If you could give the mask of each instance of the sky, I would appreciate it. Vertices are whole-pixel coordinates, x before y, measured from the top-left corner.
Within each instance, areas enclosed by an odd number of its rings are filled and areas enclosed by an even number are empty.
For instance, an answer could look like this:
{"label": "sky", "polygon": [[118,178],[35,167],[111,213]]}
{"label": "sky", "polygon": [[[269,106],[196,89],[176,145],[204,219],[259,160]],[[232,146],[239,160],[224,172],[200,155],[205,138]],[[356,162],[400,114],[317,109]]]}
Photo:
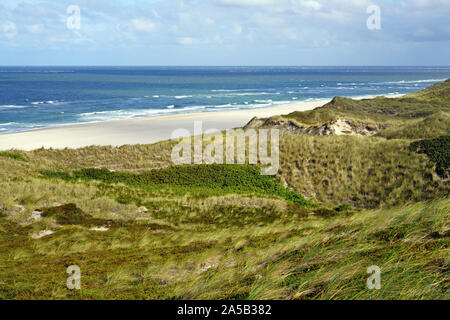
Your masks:
{"label": "sky", "polygon": [[243,65],[288,66],[347,66],[368,65],[449,66],[450,60],[450,0],[97,0],[0,0],[0,65],[130,65],[144,66],[161,65],[190,66],[194,65],[235,66]]}

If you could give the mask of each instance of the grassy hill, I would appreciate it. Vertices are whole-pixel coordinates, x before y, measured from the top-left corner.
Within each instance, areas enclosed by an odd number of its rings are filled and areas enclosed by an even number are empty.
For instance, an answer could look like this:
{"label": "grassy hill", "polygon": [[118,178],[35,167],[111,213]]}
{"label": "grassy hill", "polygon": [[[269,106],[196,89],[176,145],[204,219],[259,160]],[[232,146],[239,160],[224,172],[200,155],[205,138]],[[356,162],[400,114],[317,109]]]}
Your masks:
{"label": "grassy hill", "polygon": [[[449,299],[449,258],[450,213],[448,172],[449,168],[449,81],[445,81],[418,93],[395,99],[380,98],[357,101],[338,97],[330,103],[313,111],[266,119],[254,119],[247,127],[277,127],[284,130],[280,140],[280,171],[276,177],[260,176],[258,166],[240,165],[206,165],[173,167],[170,155],[175,141],[119,147],[92,147],[60,150],[42,149],[29,152],[14,150],[0,152],[0,299],[354,299]],[[73,264],[81,266],[82,288],[79,292],[66,289],[66,268]],[[372,264],[382,269],[382,289],[373,291],[366,288],[367,269]]]}
{"label": "grassy hill", "polygon": [[[431,199],[449,195],[449,183],[444,177],[449,177],[429,158],[410,149],[411,142],[420,139],[424,140],[447,136],[450,132],[450,79],[430,87],[423,91],[398,98],[378,97],[374,99],[355,100],[337,97],[322,107],[306,112],[295,112],[285,116],[277,116],[265,119],[254,119],[245,127],[250,128],[279,128],[285,134],[280,138],[281,153],[281,179],[294,190],[315,201],[337,205],[342,202],[360,208],[375,208]],[[438,152],[448,157],[449,144],[446,139]]]}
{"label": "grassy hill", "polygon": [[[448,132],[450,111],[450,79],[442,83],[439,83],[420,92],[396,98],[379,97],[372,99],[355,100],[348,98],[336,97],[329,103],[312,111],[302,112],[294,112],[285,116],[277,116],[265,119],[253,119],[246,127],[270,127],[277,126],[286,131],[314,135],[329,135],[335,133],[333,126],[338,120],[345,122],[349,128],[348,134],[365,135],[378,135],[389,139],[396,138],[431,138]],[[427,128],[423,131],[415,127]]]}

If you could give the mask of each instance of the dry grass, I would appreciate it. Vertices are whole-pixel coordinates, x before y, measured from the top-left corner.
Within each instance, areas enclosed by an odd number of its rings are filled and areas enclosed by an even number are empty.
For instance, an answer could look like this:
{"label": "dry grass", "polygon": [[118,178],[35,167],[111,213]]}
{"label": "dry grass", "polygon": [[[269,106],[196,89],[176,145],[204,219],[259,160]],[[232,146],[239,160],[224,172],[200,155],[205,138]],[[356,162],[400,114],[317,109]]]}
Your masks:
{"label": "dry grass", "polygon": [[362,208],[371,208],[398,205],[403,203],[421,201],[450,194],[448,183],[435,175],[435,169],[426,156],[409,151],[410,140],[386,140],[382,138],[350,136],[333,136],[319,137],[300,135],[285,135],[280,142],[280,157],[281,178],[294,190],[315,201],[336,205],[344,203]]}
{"label": "dry grass", "polygon": [[[103,232],[91,231],[83,225],[63,226],[51,226],[56,233],[37,240],[31,239],[29,235],[40,228],[48,228],[48,222],[24,226],[15,225],[4,218],[0,219],[1,258],[0,269],[0,298],[47,299],[53,298],[82,299],[282,299],[393,299],[445,299],[448,292],[448,264],[449,200],[441,200],[388,210],[367,211],[325,219],[312,215],[300,218],[280,217],[274,221],[268,221],[263,211],[256,222],[234,225],[202,223],[198,220],[187,220],[172,228],[168,218],[158,218],[157,212],[147,212],[149,221],[139,221]],[[80,265],[82,272],[82,290],[74,292],[65,289],[66,267],[73,264]],[[365,287],[366,267],[376,264],[382,268],[382,290],[370,291]],[[234,203],[236,199],[226,197],[208,200],[214,203]],[[267,200],[250,199],[247,204],[265,207]],[[192,212],[203,209],[205,204],[191,207]],[[167,224],[155,224],[156,219]],[[238,219],[246,221],[243,213]],[[246,203],[246,199],[239,199],[241,203]]]}

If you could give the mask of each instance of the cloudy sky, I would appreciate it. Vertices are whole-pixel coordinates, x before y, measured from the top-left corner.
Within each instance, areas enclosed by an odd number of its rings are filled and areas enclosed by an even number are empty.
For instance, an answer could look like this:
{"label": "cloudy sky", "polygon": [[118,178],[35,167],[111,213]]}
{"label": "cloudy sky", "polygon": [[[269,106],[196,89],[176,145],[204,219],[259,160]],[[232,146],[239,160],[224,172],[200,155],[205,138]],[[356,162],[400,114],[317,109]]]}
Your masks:
{"label": "cloudy sky", "polygon": [[[0,65],[302,65],[450,65],[450,0],[219,0],[0,0]],[[381,30],[372,30],[367,27],[367,21],[372,14],[366,11],[370,5],[377,5],[381,10]],[[75,11],[66,12],[73,5],[80,7],[80,29],[76,23]]]}

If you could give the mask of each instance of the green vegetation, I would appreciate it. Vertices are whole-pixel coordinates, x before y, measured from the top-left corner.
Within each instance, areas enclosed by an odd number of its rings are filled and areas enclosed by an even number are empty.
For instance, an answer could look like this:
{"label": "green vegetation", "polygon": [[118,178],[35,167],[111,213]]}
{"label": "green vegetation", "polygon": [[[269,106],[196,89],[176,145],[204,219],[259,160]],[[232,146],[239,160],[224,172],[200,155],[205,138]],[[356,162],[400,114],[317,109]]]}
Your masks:
{"label": "green vegetation", "polygon": [[450,79],[448,79],[444,82],[438,83],[423,90],[409,95],[409,97],[415,98],[427,101],[435,101],[448,104],[448,100],[450,96]]}
{"label": "green vegetation", "polygon": [[[171,228],[164,228],[165,224],[142,220],[138,224],[115,227],[103,232],[93,231],[82,224],[53,226],[54,234],[35,240],[30,238],[30,233],[37,230],[37,225],[17,225],[4,218],[0,218],[0,299],[266,299],[448,299],[448,272],[449,200],[439,200],[391,209],[359,212],[350,215],[337,215],[326,217],[311,215],[299,217],[279,216],[274,220],[267,218],[278,211],[272,202],[260,202],[241,199],[240,206],[233,207],[236,214],[228,217],[239,220],[234,224],[208,223],[208,220],[190,220]],[[82,273],[82,291],[70,291],[65,288],[67,267],[73,264],[79,265]],[[382,270],[382,289],[373,291],[366,289],[366,268],[371,265],[378,265]],[[248,223],[249,206],[261,210]],[[40,221],[41,227],[50,225],[52,221]],[[224,204],[232,199],[216,199]],[[199,206],[191,206],[192,211],[199,210]],[[154,211],[146,215],[153,220]]]}
{"label": "green vegetation", "polygon": [[28,161],[25,157],[20,154],[11,152],[0,152],[0,157],[5,157],[13,159],[19,161],[27,162]]}
{"label": "green vegetation", "polygon": [[320,132],[338,120],[345,120],[351,128],[353,134],[364,135],[377,135],[389,139],[425,139],[447,134],[450,129],[450,79],[442,83],[439,83],[420,92],[396,98],[379,97],[372,99],[355,100],[348,98],[336,97],[329,103],[312,111],[302,112],[294,112],[285,116],[277,116],[262,120],[262,127],[268,127],[288,123],[305,134],[322,135]]}
{"label": "green vegetation", "polygon": [[[405,203],[421,201],[448,196],[450,189],[448,182],[435,176],[434,163],[414,151],[409,146],[415,139],[430,139],[448,135],[450,131],[450,79],[417,93],[397,98],[378,97],[374,99],[356,100],[338,97],[322,107],[308,112],[295,112],[285,116],[277,116],[266,119],[252,120],[248,126],[253,128],[278,127],[284,134],[280,140],[280,177],[283,183],[312,201],[337,206],[343,203],[359,208],[375,208],[401,205]],[[440,163],[448,162],[448,145],[443,144],[435,155],[440,157]],[[334,134],[335,128],[338,124],[337,120],[344,121],[347,127],[341,135]],[[437,171],[442,172],[441,165],[437,164]]]}
{"label": "green vegetation", "polygon": [[[258,166],[226,165],[173,166],[170,159],[175,141],[146,145],[55,150],[41,149],[29,152],[13,151],[0,152],[0,299],[449,299],[450,187],[448,182],[449,158],[449,80],[416,94],[396,99],[379,98],[359,101],[340,98],[317,110],[264,120],[263,126],[278,126],[277,120],[291,121],[297,126],[314,126],[314,130],[285,132],[280,137],[280,171],[276,177],[262,176]],[[320,135],[323,124],[336,119],[347,119],[354,135]],[[81,291],[71,291],[66,288],[67,266],[80,265],[82,275]],[[378,265],[382,271],[382,289],[373,291],[366,288],[367,267]]]}
{"label": "green vegetation", "polygon": [[311,111],[303,112],[294,112],[286,117],[295,120],[300,123],[310,125],[320,125],[336,118],[343,117],[356,120],[358,122],[377,123],[381,123],[398,120],[407,120],[427,117],[438,111],[450,112],[450,106],[446,103],[438,101],[424,101],[420,99],[416,99],[407,96],[399,98],[393,98],[378,97],[374,99],[353,100],[348,98],[336,97],[328,104],[320,108]]}
{"label": "green vegetation", "polygon": [[409,121],[406,124],[390,127],[380,132],[376,135],[382,137],[389,139],[422,139],[445,135],[450,131],[450,113],[442,112],[436,112],[431,115],[421,119]]}
{"label": "green vegetation", "polygon": [[72,175],[63,172],[41,171],[42,176],[53,178],[59,178],[67,181],[90,180],[97,180],[107,184],[115,184],[122,183],[129,186],[143,189],[150,192],[161,192],[161,190],[168,192],[174,191],[179,194],[185,194],[191,192],[204,195],[220,195],[233,193],[240,194],[252,194],[274,196],[282,198],[300,205],[306,206],[310,204],[300,195],[283,187],[275,180],[273,176],[267,176],[261,175],[260,169],[256,166],[244,165],[197,165],[193,166],[181,166],[148,171],[138,174],[127,172],[113,172],[106,169],[84,169],[74,171]]}
{"label": "green vegetation", "polygon": [[450,163],[450,136],[443,136],[438,138],[429,140],[424,140],[413,142],[410,146],[410,150],[417,152],[426,154],[432,162],[436,163],[436,171],[440,176],[449,177]]}

